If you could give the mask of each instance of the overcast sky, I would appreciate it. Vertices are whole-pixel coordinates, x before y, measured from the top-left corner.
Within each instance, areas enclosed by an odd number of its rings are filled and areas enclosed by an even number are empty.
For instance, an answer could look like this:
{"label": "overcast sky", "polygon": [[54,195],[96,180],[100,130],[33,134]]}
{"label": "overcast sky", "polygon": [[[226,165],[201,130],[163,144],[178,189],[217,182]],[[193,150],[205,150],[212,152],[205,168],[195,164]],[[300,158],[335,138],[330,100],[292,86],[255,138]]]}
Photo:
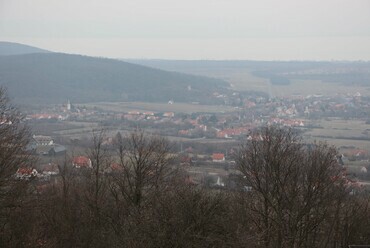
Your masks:
{"label": "overcast sky", "polygon": [[0,40],[28,44],[55,51],[109,57],[134,58],[201,59],[303,60],[370,60],[370,0],[197,0],[68,0],[0,0]]}

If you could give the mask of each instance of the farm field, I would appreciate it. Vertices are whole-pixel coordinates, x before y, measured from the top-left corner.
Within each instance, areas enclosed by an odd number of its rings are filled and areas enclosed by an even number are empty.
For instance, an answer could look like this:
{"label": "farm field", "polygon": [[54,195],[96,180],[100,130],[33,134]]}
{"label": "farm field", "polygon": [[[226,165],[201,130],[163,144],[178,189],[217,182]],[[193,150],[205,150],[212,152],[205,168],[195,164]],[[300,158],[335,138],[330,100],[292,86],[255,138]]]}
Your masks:
{"label": "farm field", "polygon": [[216,113],[231,112],[236,110],[232,107],[228,106],[204,105],[195,104],[187,103],[176,103],[172,104],[162,103],[157,103],[135,102],[101,102],[97,103],[93,103],[83,104],[84,106],[89,107],[95,107],[102,110],[107,111],[120,112],[139,111],[143,112],[147,111],[158,112],[165,112],[188,113],[202,112],[207,113]]}
{"label": "farm field", "polygon": [[290,81],[292,82],[288,85],[271,85],[268,79],[261,78],[253,76],[248,70],[245,71],[233,72],[223,78],[231,84],[233,89],[239,91],[261,91],[271,95],[273,97],[285,97],[293,95],[326,95],[330,96],[340,94],[354,94],[358,92],[365,96],[370,96],[370,89],[369,87],[353,85],[349,86],[344,85],[337,83],[324,82],[319,80],[309,80],[295,79]]}
{"label": "farm field", "polygon": [[304,136],[307,141],[325,141],[332,145],[334,145],[344,151],[348,148],[352,148],[370,150],[370,132],[370,125],[366,124],[365,121],[359,120],[348,120],[338,119],[326,120],[324,119],[313,122],[316,126],[320,126],[322,128],[318,128],[310,129],[305,132]]}
{"label": "farm field", "polygon": [[305,140],[308,142],[327,142],[328,144],[336,146],[342,152],[343,152],[349,149],[362,149],[369,150],[370,152],[370,141],[366,140],[360,140],[344,139],[332,138],[310,137],[306,137],[305,135]]}
{"label": "farm field", "polygon": [[320,95],[324,95],[331,96],[339,94],[350,94],[352,95],[360,91],[362,95],[370,96],[370,92],[368,87],[360,86],[347,86],[336,83],[323,82],[318,80],[300,80],[291,80],[291,85],[279,85],[281,86],[273,85],[272,88],[272,92],[274,96],[280,97],[292,95],[314,95],[312,94]]}
{"label": "farm field", "polygon": [[370,86],[361,86],[350,82],[346,85],[339,83],[335,83],[319,80],[297,79],[290,79],[291,83],[288,85],[271,85],[269,79],[255,76],[252,73],[254,69],[242,66],[233,67],[232,65],[229,67],[225,65],[225,67],[214,67],[210,66],[200,67],[193,66],[187,67],[174,66],[173,68],[163,68],[166,69],[170,69],[174,71],[179,71],[192,74],[217,78],[224,80],[230,84],[231,88],[237,91],[260,91],[269,94],[274,97],[285,97],[293,95],[302,95],[319,94],[331,96],[338,94],[354,94],[358,92],[365,96],[370,96]]}
{"label": "farm field", "polygon": [[350,120],[336,119],[328,120],[322,119],[324,120],[313,121],[314,125],[322,127],[323,128],[316,128],[309,131],[308,133],[313,136],[328,136],[332,137],[357,138],[370,138],[370,134],[369,133],[370,129],[370,125],[366,124],[364,120]]}

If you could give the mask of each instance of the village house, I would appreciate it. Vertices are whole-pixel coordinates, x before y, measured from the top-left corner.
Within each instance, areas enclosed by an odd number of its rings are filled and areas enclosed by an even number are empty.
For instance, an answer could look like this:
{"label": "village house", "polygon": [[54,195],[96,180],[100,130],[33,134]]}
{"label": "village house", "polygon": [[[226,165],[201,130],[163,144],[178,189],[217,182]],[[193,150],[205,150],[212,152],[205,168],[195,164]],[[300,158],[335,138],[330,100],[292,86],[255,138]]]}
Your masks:
{"label": "village house", "polygon": [[231,128],[222,130],[217,132],[216,136],[218,137],[216,138],[229,138],[242,135],[242,134],[246,134],[250,132],[251,127],[240,127],[238,128]]}
{"label": "village house", "polygon": [[130,115],[138,115],[142,114],[138,111],[131,111],[127,113]]}
{"label": "village house", "polygon": [[37,135],[33,135],[32,139],[30,143],[27,147],[27,150],[32,153],[39,155],[48,156],[62,155],[66,152],[66,148],[64,146],[57,144],[54,143],[53,139],[49,136]]}
{"label": "village house", "polygon": [[359,149],[354,149],[347,151],[345,154],[347,157],[358,160],[362,160],[369,157],[369,152],[367,150]]}
{"label": "village house", "polygon": [[174,112],[165,112],[164,114],[163,112],[163,117],[170,117],[170,118],[174,117],[175,113],[174,115]]}
{"label": "village house", "polygon": [[149,116],[153,116],[156,114],[153,112],[143,112],[143,115]]}
{"label": "village house", "polygon": [[83,156],[77,156],[79,157],[74,157],[72,161],[72,164],[74,168],[92,168],[92,164],[91,160],[87,157]]}
{"label": "village house", "polygon": [[223,162],[225,161],[225,157],[223,153],[214,153],[212,156],[212,161],[215,162]]}
{"label": "village house", "polygon": [[43,120],[49,120],[53,119],[57,120],[61,120],[65,119],[62,115],[52,114],[34,114],[32,115],[28,115],[26,119]]}
{"label": "village house", "polygon": [[35,150],[34,150],[36,154],[46,156],[52,156],[61,155],[65,154],[66,150],[66,149],[64,146],[56,144],[52,144],[54,145],[38,146],[37,146]]}
{"label": "village house", "polygon": [[121,173],[124,171],[124,167],[121,164],[117,163],[111,163],[110,166],[105,169],[104,172],[108,174]]}
{"label": "village house", "polygon": [[189,135],[189,130],[179,130],[178,133],[180,135]]}
{"label": "village house", "polygon": [[33,135],[33,142],[38,146],[42,146],[53,145],[53,139],[49,136],[37,135]]}
{"label": "village house", "polygon": [[28,180],[32,178],[37,176],[38,174],[37,170],[31,167],[22,167],[18,169],[15,175],[17,179],[24,180]]}
{"label": "village house", "polygon": [[53,163],[49,163],[47,164],[42,166],[41,170],[43,174],[49,176],[53,176],[58,175],[60,171],[59,172],[59,168],[57,164]]}

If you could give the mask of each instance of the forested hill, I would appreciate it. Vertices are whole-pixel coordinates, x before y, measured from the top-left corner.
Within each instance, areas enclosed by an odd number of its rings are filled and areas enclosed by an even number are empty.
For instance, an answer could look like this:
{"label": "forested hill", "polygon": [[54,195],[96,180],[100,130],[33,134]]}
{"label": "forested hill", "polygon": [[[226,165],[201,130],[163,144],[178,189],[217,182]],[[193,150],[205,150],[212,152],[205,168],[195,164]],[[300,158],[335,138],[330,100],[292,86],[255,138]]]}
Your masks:
{"label": "forested hill", "polygon": [[169,72],[116,60],[76,55],[53,53],[37,53],[8,56],[0,56],[0,85],[5,85],[11,97],[16,103],[62,103],[68,99],[79,103],[97,101],[132,101],[163,102],[171,99],[178,102],[184,102],[195,101],[203,103],[209,103],[218,100],[212,97],[212,93],[227,87],[227,83],[221,80],[206,77],[189,75],[175,72]]}
{"label": "forested hill", "polygon": [[9,42],[1,41],[0,42],[0,56],[15,55],[27,54],[34,53],[49,53],[49,51],[35,47],[22,44]]}

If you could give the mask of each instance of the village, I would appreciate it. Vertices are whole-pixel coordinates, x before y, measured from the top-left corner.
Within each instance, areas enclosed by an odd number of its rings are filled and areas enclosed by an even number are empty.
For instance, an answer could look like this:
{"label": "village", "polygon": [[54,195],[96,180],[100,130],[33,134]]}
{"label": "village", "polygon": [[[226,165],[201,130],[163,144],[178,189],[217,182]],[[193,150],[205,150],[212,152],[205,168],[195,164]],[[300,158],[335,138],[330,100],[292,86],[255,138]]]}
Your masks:
{"label": "village", "polygon": [[[165,104],[168,111],[152,111],[149,104],[145,109],[135,109],[135,103],[130,109],[120,110],[101,107],[97,104],[93,107],[86,104],[74,104],[68,101],[65,105],[48,106],[26,113],[26,120],[33,132],[33,138],[28,148],[30,152],[40,158],[38,164],[32,168],[26,169],[17,173],[17,178],[28,178],[37,174],[40,180],[47,181],[52,177],[59,174],[58,164],[65,155],[73,152],[70,163],[73,168],[88,168],[92,165],[90,160],[83,151],[87,149],[93,130],[101,129],[106,131],[104,146],[112,147],[116,135],[128,133],[139,129],[148,132],[166,137],[173,145],[173,153],[179,154],[178,161],[189,173],[192,182],[211,186],[224,187],[228,177],[234,173],[234,156],[239,144],[248,140],[259,138],[250,136],[251,130],[266,125],[277,125],[293,128],[309,141],[316,140],[333,141],[340,154],[340,161],[354,180],[360,180],[365,186],[370,178],[369,146],[366,145],[369,139],[370,122],[368,118],[370,110],[368,98],[360,94],[327,96],[320,95],[296,96],[272,99],[258,95],[252,96],[234,92],[231,96],[214,93],[215,97],[223,98],[230,111],[210,112],[185,112],[177,109],[177,103],[172,100]],[[334,130],[338,129],[343,133],[347,133],[346,137],[331,137],[329,131],[321,125],[323,119],[331,123],[338,121],[348,120],[362,122],[361,132],[351,131],[351,126],[338,128],[334,126],[327,127]],[[113,164],[108,170],[114,170],[119,168]],[[188,103],[193,107],[197,107],[197,103]],[[345,139],[346,144],[341,144],[341,138]],[[232,97],[233,102],[229,101]]]}

